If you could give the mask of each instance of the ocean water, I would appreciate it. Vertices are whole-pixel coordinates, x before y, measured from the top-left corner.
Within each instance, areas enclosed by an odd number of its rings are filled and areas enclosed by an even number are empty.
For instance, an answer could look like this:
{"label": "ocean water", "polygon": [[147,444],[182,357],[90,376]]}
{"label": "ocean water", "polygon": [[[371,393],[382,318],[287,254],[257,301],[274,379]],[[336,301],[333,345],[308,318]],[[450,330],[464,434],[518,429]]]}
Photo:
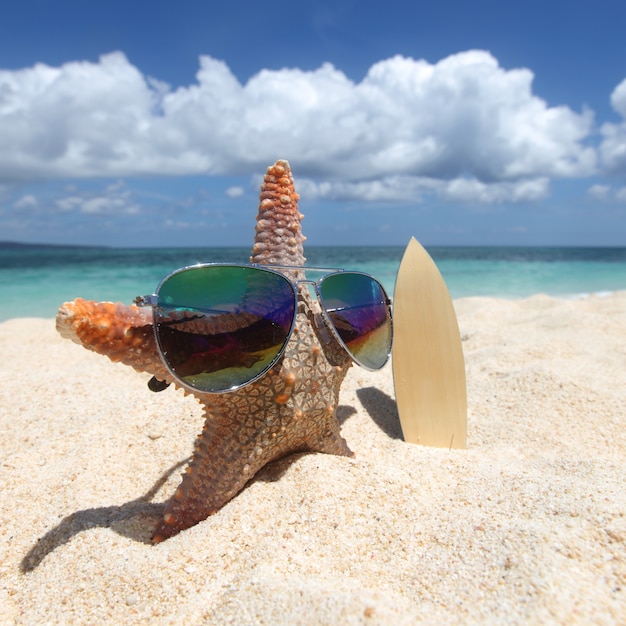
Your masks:
{"label": "ocean water", "polygon": [[[88,299],[120,301],[130,304],[135,297],[153,292],[161,278],[174,269],[199,262],[247,262],[249,248],[148,248],[140,249],[12,245],[0,243],[0,322],[15,317],[54,317],[60,304],[80,296]],[[442,274],[453,298],[473,296],[492,296],[504,298],[523,298],[538,293],[569,298],[626,289],[626,248],[530,248],[508,247],[427,247]],[[307,265],[362,270],[378,278],[392,296],[397,271],[404,251],[404,247],[307,247]]]}

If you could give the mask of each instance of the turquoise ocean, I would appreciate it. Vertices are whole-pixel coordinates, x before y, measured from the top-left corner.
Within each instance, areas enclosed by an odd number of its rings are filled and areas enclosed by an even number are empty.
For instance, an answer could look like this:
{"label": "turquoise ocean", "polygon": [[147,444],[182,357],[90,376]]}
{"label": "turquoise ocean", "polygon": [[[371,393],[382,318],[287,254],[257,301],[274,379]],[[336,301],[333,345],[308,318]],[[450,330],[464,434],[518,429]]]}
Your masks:
{"label": "turquoise ocean", "polygon": [[[110,248],[25,245],[0,243],[0,322],[15,317],[54,317],[60,304],[79,296],[89,299],[119,301],[130,304],[136,296],[152,293],[162,277],[177,268],[201,262],[247,262],[250,248]],[[453,298],[489,296],[511,299],[523,298],[539,293],[566,298],[579,298],[590,294],[626,290],[626,248],[470,247],[426,247],[443,275]],[[404,247],[306,247],[307,265],[361,270],[378,277],[391,296]]]}

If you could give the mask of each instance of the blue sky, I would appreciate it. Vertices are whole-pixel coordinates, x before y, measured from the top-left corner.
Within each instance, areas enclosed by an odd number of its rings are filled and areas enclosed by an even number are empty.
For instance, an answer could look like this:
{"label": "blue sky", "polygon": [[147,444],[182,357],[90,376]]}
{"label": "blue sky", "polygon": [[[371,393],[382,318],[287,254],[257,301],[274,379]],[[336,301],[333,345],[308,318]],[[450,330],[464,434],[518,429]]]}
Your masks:
{"label": "blue sky", "polygon": [[0,240],[140,246],[245,245],[251,243],[261,177],[266,167],[281,157],[290,161],[301,197],[305,233],[311,245],[404,245],[412,234],[427,245],[626,245],[626,4],[622,0],[566,3],[551,0],[502,3],[498,1],[379,2],[347,0],[287,3],[183,1],[107,2],[25,0],[5,6],[0,23]]}

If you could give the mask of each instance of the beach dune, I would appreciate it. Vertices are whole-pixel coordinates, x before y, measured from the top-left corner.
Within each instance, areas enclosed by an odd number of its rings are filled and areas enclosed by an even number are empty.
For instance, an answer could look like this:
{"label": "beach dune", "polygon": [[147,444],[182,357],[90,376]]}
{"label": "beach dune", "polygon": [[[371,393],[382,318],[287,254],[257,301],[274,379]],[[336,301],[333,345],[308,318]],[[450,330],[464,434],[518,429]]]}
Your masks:
{"label": "beach dune", "polygon": [[236,498],[206,520],[156,547],[148,539],[165,502],[173,493],[203,422],[199,405],[180,391],[149,392],[146,377],[58,337],[52,320],[14,319],[0,324],[1,369],[0,410],[2,521],[0,528],[0,623],[231,624],[532,624],[626,624],[626,292],[562,301],[541,295],[518,301],[475,298],[455,300],[466,361],[468,388],[468,449],[460,450],[429,448],[403,442],[394,399],[391,364],[375,374],[353,367],[342,389],[339,412],[343,433],[356,458],[311,454],[294,455],[267,466]]}

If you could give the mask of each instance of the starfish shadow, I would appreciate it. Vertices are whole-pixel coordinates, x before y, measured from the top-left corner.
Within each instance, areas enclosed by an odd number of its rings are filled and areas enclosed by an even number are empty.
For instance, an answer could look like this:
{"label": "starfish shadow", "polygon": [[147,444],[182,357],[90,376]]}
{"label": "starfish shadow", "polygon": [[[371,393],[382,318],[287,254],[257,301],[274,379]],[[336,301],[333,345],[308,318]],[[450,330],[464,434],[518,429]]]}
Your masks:
{"label": "starfish shadow", "polygon": [[20,564],[21,571],[25,573],[32,571],[40,564],[47,555],[68,542],[76,535],[86,530],[97,527],[110,528],[121,535],[146,544],[151,544],[150,537],[155,521],[162,516],[165,504],[150,502],[172,474],[190,461],[188,457],[168,469],[151,488],[148,492],[138,498],[120,505],[113,505],[76,511],[66,517],[55,527],[42,536],[23,558]]}
{"label": "starfish shadow", "polygon": [[352,415],[356,414],[356,409],[351,406],[342,405],[338,405],[336,413],[336,417],[340,425],[343,425]]}
{"label": "starfish shadow", "polygon": [[403,437],[397,405],[394,399],[378,389],[373,387],[357,389],[357,395],[360,401],[372,419],[390,438],[397,439],[403,439]]}
{"label": "starfish shadow", "polygon": [[[120,505],[115,505],[79,510],[67,516],[56,526],[40,537],[20,562],[20,570],[24,573],[32,571],[38,567],[47,555],[69,542],[75,535],[92,528],[109,528],[120,535],[128,537],[135,541],[150,545],[152,531],[158,519],[162,517],[166,502],[154,504],[153,499],[171,475],[180,468],[188,464],[191,458],[186,458],[168,469],[146,493],[133,500]],[[259,480],[270,482],[278,481],[291,465],[300,457],[311,452],[303,450],[289,454],[266,465],[247,483],[244,489],[253,482]],[[337,417],[341,425],[357,411],[352,406],[338,406]]]}
{"label": "starfish shadow", "polygon": [[[92,528],[109,528],[118,534],[147,545],[152,545],[151,534],[157,522],[163,515],[166,503],[155,503],[151,501],[174,471],[188,464],[190,457],[177,463],[168,469],[151,488],[148,492],[137,498],[123,504],[80,510],[68,515],[57,525],[40,538],[22,559],[19,569],[24,573],[30,572],[38,567],[47,555],[69,542],[75,535]],[[242,491],[255,481],[277,482],[298,458],[312,452],[305,450],[289,454],[267,464],[253,477],[247,482]]]}

